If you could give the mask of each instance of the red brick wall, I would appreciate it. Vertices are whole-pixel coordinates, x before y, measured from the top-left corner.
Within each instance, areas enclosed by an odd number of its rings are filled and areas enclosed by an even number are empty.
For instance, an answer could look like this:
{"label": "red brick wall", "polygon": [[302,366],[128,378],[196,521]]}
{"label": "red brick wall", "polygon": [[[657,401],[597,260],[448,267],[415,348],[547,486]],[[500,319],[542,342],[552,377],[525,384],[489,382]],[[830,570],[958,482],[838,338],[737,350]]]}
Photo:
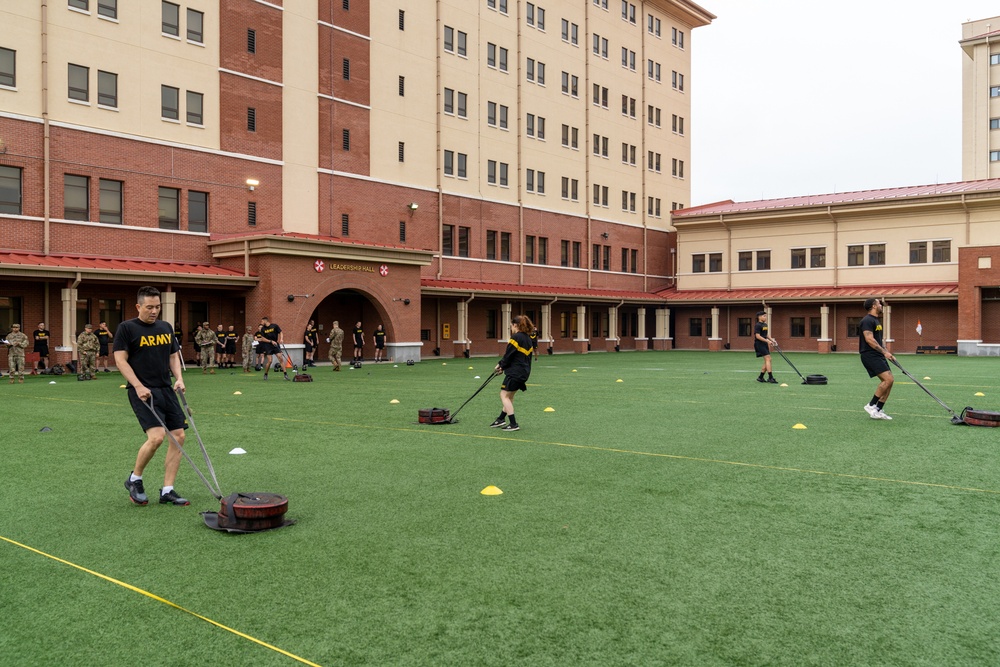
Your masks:
{"label": "red brick wall", "polygon": [[[220,67],[276,82],[283,81],[283,47],[282,12],[263,4],[241,0],[221,0],[219,4],[220,16],[224,17],[220,24]],[[248,28],[256,31],[256,53],[248,53],[247,46]]]}
{"label": "red brick wall", "polygon": [[[282,119],[282,89],[276,86],[222,72],[220,76],[220,149],[225,151],[277,160],[282,159],[282,138],[283,134]],[[248,131],[248,108],[256,109],[256,132]]]}
{"label": "red brick wall", "polygon": [[[986,341],[983,334],[983,320],[981,288],[1000,286],[1000,246],[959,247],[959,261],[958,340],[981,340],[985,342],[1000,342],[996,340]],[[988,269],[979,269],[979,257],[989,257],[992,266]]]}

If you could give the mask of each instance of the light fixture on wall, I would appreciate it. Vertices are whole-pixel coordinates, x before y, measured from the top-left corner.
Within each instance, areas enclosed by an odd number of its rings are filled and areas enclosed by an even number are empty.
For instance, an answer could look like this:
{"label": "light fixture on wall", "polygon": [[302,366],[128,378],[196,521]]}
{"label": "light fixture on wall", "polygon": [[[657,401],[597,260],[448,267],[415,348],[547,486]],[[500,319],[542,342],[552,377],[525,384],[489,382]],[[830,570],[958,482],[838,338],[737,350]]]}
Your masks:
{"label": "light fixture on wall", "polygon": [[310,294],[287,294],[287,301],[292,302],[294,301],[296,297],[304,298],[308,298],[314,295]]}
{"label": "light fixture on wall", "polygon": [[601,237],[606,240],[609,238],[609,234],[606,232],[605,232],[601,234]]}
{"label": "light fixture on wall", "polygon": [[410,202],[412,203],[408,204],[407,208],[412,212],[417,210],[419,205],[415,202]]}
{"label": "light fixture on wall", "polygon": [[410,300],[409,298],[395,298],[394,297],[393,302],[402,301],[404,305],[409,305],[411,301]]}
{"label": "light fixture on wall", "polygon": [[248,178],[245,182],[249,190],[249,191],[253,192],[260,183],[257,179]]}

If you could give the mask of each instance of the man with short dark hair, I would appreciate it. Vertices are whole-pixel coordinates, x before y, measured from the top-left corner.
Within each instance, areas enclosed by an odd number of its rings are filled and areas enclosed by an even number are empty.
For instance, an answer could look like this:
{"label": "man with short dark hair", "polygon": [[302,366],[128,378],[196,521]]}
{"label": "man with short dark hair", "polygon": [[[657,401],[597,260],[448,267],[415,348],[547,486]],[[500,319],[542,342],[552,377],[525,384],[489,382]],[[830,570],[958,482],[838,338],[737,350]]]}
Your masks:
{"label": "man with short dark hair", "polygon": [[884,406],[890,394],[894,379],[888,362],[893,361],[894,357],[883,344],[883,328],[878,318],[883,311],[883,304],[880,299],[872,297],[864,301],[864,307],[867,312],[859,327],[859,351],[862,362],[870,377],[878,377],[880,382],[871,401],[864,408],[872,419],[892,420],[884,411]]}
{"label": "man with short dark hair", "polygon": [[[144,286],[138,292],[136,305],[138,316],[121,324],[114,339],[114,351],[116,366],[128,383],[129,402],[147,439],[138,451],[134,468],[124,484],[133,502],[142,506],[148,503],[142,480],[144,470],[169,432],[172,437],[165,458],[164,485],[160,491],[159,500],[160,504],[189,505],[189,501],[179,496],[173,488],[183,453],[173,442],[182,446],[185,438],[186,420],[174,392],[185,392],[180,351],[171,325],[158,319],[161,309],[160,291],[154,287]],[[171,373],[175,380],[171,386]]]}
{"label": "man with short dark hair", "polygon": [[33,352],[39,354],[39,360],[34,362],[34,370],[38,372],[40,365],[42,369],[49,368],[49,345],[50,333],[45,327],[45,323],[39,323],[37,328],[32,334],[33,342]]}
{"label": "man with short dark hair", "polygon": [[284,356],[281,351],[281,345],[283,342],[283,334],[280,326],[270,321],[268,316],[261,317],[261,327],[258,333],[258,350],[265,355],[264,370],[263,380],[267,380],[271,365],[272,356],[276,357],[282,368],[282,371],[286,380],[290,380],[284,368]]}
{"label": "man with short dark hair", "polygon": [[[773,376],[772,369],[772,359],[770,351],[770,347],[776,344],[775,339],[769,336],[769,329],[766,320],[766,311],[758,311],[756,315],[757,321],[754,326],[754,350],[757,358],[763,358],[763,364],[756,382],[777,384],[777,382]],[[768,375],[768,380],[764,379],[765,371]]]}

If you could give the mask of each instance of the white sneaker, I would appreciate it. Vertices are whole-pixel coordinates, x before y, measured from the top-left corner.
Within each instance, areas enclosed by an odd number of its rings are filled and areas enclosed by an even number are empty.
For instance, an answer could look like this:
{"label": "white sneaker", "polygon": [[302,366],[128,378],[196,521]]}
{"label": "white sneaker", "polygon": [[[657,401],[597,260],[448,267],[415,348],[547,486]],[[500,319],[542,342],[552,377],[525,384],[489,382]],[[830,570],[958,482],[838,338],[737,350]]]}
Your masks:
{"label": "white sneaker", "polygon": [[869,415],[873,419],[879,419],[876,413],[877,411],[877,406],[868,404],[864,405],[864,409]]}
{"label": "white sneaker", "polygon": [[893,418],[881,410],[876,409],[875,413],[872,414],[873,418],[885,420],[892,420]]}

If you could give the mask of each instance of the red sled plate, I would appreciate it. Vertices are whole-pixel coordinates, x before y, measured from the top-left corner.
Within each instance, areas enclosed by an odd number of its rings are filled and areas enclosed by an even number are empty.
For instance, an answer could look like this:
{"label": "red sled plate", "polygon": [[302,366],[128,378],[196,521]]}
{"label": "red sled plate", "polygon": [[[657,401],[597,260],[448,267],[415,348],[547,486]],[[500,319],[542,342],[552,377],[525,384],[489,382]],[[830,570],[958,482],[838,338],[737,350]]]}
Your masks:
{"label": "red sled plate", "polygon": [[449,422],[450,417],[450,411],[446,409],[436,408],[427,408],[418,410],[418,423],[425,424],[437,424]]}

